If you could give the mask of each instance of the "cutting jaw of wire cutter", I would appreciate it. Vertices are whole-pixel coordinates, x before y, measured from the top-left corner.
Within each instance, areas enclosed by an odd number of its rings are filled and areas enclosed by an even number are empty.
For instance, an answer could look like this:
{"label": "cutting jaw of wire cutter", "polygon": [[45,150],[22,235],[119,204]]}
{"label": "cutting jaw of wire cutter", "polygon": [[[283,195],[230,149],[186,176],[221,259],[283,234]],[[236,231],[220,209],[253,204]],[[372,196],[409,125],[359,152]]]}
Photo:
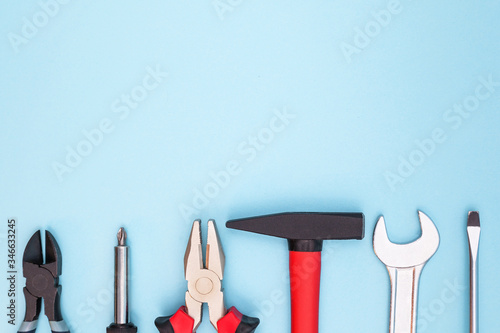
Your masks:
{"label": "cutting jaw of wire cutter", "polygon": [[224,298],[222,288],[222,282],[225,264],[225,256],[220,242],[215,224],[213,220],[208,221],[207,241],[206,250],[206,263],[204,263],[203,256],[201,229],[201,220],[196,220],[193,225],[184,260],[185,272],[185,277],[188,282],[188,290],[186,293],[186,305],[188,314],[194,319],[194,330],[195,332],[202,320],[202,307],[204,302],[208,305],[210,321],[217,330],[217,322],[225,315],[227,311],[224,305]]}
{"label": "cutting jaw of wire cutter", "polygon": [[225,258],[214,220],[208,220],[206,251],[205,260],[203,254],[203,245],[201,233],[201,220],[195,220],[192,228],[184,258],[184,271],[188,286],[185,298],[185,304],[172,316],[156,318],[155,324],[161,333],[195,333],[202,321],[203,303],[208,305],[210,322],[218,333],[253,333],[259,324],[259,319],[246,316],[242,314],[234,307],[227,309],[224,304],[224,295],[222,286],[225,264]]}
{"label": "cutting jaw of wire cutter", "polygon": [[41,240],[41,232],[37,230],[31,238],[26,246],[23,257],[23,275],[26,279],[26,287],[23,289],[26,301],[26,311],[24,320],[18,331],[20,333],[32,333],[36,331],[38,319],[41,309],[42,300],[43,298],[45,314],[48,318],[51,331],[55,333],[69,333],[69,329],[62,317],[60,303],[61,287],[59,284],[59,277],[62,271],[62,258],[60,249],[55,239],[51,233],[47,231],[45,233],[46,242],[45,257],[45,264],[44,261]]}

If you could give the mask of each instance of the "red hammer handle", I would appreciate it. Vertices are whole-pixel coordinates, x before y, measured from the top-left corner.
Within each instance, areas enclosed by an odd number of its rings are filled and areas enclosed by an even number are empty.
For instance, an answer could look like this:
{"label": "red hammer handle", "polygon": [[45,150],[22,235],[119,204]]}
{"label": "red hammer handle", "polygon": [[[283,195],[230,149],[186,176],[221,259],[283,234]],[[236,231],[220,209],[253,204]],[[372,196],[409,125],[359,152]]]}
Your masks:
{"label": "red hammer handle", "polygon": [[290,269],[291,299],[291,314],[292,318],[291,325],[291,333],[318,333],[319,298],[321,267],[321,252],[306,252],[290,251],[289,261]]}
{"label": "red hammer handle", "polygon": [[318,318],[322,241],[332,239],[344,240],[351,239],[362,239],[364,235],[364,217],[362,213],[282,213],[228,221],[225,226],[235,229],[284,238],[288,240],[290,255],[290,267],[292,314],[292,333],[318,333]]}

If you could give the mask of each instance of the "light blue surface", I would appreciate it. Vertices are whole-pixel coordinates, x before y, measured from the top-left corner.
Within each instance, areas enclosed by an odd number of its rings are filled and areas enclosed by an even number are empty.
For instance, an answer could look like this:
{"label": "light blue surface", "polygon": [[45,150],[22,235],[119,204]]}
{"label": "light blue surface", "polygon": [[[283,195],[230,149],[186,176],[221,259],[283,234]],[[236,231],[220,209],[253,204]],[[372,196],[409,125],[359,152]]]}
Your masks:
{"label": "light blue surface", "polygon": [[[38,1],[2,3],[0,11],[0,149],[1,153],[0,208],[2,222],[13,216],[18,220],[18,263],[28,238],[38,229],[49,229],[56,237],[63,252],[62,309],[74,332],[103,332],[113,318],[112,290],[114,237],[120,225],[127,228],[131,250],[131,318],[141,332],[155,332],[154,318],[173,313],[182,304],[186,285],[183,274],[183,256],[193,218],[217,220],[227,260],[224,283],[227,306],[235,305],[245,314],[262,318],[257,332],[290,332],[286,241],[225,229],[227,219],[285,211],[364,211],[366,218],[366,238],[362,241],[326,241],[322,276],[320,332],[388,332],[389,278],[384,266],[373,253],[371,239],[377,216],[385,215],[391,239],[403,243],[419,237],[417,208],[427,213],[440,229],[441,248],[423,270],[419,300],[419,332],[468,332],[468,282],[468,253],[465,225],[468,210],[480,210],[482,227],[480,255],[480,325],[484,333],[497,331],[500,296],[498,259],[500,230],[498,219],[500,145],[500,85],[485,87],[482,79],[500,82],[500,6],[498,1],[465,2],[447,1],[336,1],[232,1],[232,9],[219,16],[211,1],[87,2],[71,1],[48,9],[54,16],[43,15]],[[0,279],[1,332],[16,332],[24,312],[24,298],[18,294],[16,327],[6,323],[7,282]],[[66,164],[68,149],[79,148],[93,151],[58,177],[53,163]],[[476,92],[484,100],[462,121],[449,111],[455,104],[474,103]],[[210,174],[226,169],[229,162],[234,172],[219,191],[213,187]],[[108,131],[95,147],[86,146],[84,133],[103,125]],[[133,109],[124,106],[121,95],[142,92],[148,96]],[[438,130],[438,143],[424,155],[416,150]],[[2,272],[7,271],[4,223],[0,228]],[[378,32],[373,12],[392,9],[391,17],[377,15],[384,26]],[[151,92],[138,87],[151,70],[169,73],[145,80]],[[251,136],[259,135],[267,144],[251,149]],[[358,52],[346,57],[342,49],[358,42]],[[418,167],[405,170],[400,158],[417,161]],[[206,188],[213,195],[204,202],[194,194]],[[42,316],[37,333],[50,332],[46,318]],[[274,120],[276,112],[293,114],[285,123]],[[207,315],[198,332],[212,332]],[[372,28],[370,41],[355,31]],[[29,31],[34,14],[42,27]],[[25,282],[18,274],[18,293]],[[197,212],[180,213],[189,206]]]}

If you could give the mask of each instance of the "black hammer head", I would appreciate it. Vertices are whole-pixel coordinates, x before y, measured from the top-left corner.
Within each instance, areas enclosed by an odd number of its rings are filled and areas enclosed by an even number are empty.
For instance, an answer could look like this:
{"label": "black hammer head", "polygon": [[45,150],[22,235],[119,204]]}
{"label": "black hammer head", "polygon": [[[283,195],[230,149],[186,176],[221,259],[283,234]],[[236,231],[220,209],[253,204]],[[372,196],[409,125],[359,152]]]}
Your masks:
{"label": "black hammer head", "polygon": [[361,213],[283,213],[249,218],[227,221],[226,226],[229,228],[246,231],[283,238],[290,240],[330,240],[363,239],[364,235],[364,215]]}

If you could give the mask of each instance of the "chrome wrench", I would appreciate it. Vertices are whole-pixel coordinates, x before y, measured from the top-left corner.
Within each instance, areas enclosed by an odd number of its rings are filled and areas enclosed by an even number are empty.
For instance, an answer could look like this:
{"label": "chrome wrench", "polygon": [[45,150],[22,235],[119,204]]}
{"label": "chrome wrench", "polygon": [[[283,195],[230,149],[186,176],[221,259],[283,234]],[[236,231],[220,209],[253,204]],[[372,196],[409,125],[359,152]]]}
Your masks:
{"label": "chrome wrench", "polygon": [[390,241],[387,234],[384,217],[380,217],[375,228],[373,239],[374,252],[377,256],[386,266],[389,273],[391,284],[391,301],[389,333],[415,333],[416,329],[418,288],[420,275],[424,266],[437,250],[439,245],[439,234],[437,229],[434,224],[427,215],[420,211],[418,213],[422,230],[422,234],[420,238],[413,242],[408,244],[395,244]]}

